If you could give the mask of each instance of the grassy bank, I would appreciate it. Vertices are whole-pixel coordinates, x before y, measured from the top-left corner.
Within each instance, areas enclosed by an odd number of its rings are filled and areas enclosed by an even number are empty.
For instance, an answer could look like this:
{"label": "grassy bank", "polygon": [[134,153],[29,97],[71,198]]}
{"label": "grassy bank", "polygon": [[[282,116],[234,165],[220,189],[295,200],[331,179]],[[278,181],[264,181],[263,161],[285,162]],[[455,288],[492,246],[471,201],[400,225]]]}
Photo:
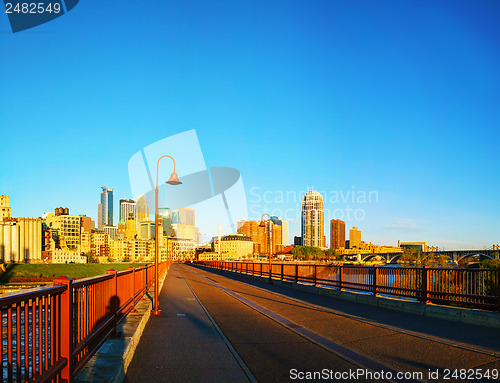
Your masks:
{"label": "grassy bank", "polygon": [[67,276],[71,278],[83,278],[105,274],[108,270],[113,269],[118,271],[125,270],[131,266],[136,267],[143,266],[145,263],[114,263],[96,264],[93,263],[89,264],[5,264],[6,271],[0,271],[0,284],[10,283],[31,282],[48,282],[58,276]]}

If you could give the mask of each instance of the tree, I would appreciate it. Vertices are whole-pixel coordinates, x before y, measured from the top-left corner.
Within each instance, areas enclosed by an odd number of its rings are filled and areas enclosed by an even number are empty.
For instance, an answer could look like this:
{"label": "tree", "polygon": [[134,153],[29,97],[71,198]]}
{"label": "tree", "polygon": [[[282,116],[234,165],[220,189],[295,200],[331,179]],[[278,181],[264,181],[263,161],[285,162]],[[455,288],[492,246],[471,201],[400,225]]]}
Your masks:
{"label": "tree", "polygon": [[90,253],[85,253],[85,254],[87,257],[87,263],[97,263],[99,262],[98,258],[93,255],[93,254],[89,252]]}
{"label": "tree", "polygon": [[326,259],[331,260],[340,260],[342,259],[342,255],[337,252],[336,249],[329,249],[325,251],[325,253]]}
{"label": "tree", "polygon": [[320,259],[325,256],[324,255],[323,251],[319,248],[318,247],[306,246],[294,246],[292,250],[292,254],[294,258],[294,259],[305,260],[316,260]]}
{"label": "tree", "polygon": [[416,265],[420,263],[419,260],[419,255],[418,255],[416,250],[412,248],[403,248],[403,253],[400,258],[400,261],[404,263],[408,263],[411,265]]}

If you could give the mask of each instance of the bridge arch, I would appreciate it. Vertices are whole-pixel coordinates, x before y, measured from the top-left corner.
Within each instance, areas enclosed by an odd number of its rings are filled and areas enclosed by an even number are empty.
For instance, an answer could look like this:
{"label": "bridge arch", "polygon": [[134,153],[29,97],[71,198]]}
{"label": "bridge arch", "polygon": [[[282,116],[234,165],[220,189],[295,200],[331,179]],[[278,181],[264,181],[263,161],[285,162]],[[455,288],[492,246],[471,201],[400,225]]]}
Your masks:
{"label": "bridge arch", "polygon": [[487,254],[483,253],[479,253],[473,252],[475,253],[471,253],[465,254],[461,256],[457,259],[457,263],[458,262],[468,257],[477,256],[481,257],[482,256],[489,259],[494,259],[493,257]]}

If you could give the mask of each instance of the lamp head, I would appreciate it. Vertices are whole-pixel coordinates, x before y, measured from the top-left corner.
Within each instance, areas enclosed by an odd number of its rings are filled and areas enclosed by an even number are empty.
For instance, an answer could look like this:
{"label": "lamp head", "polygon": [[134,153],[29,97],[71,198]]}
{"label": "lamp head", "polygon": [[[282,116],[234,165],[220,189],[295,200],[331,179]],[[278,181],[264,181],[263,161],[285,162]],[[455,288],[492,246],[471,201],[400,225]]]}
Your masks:
{"label": "lamp head", "polygon": [[265,222],[262,220],[261,219],[259,226],[261,227],[265,227]]}
{"label": "lamp head", "polygon": [[174,172],[173,174],[172,172],[170,179],[167,181],[165,182],[171,185],[178,185],[183,183],[178,179],[178,175]]}

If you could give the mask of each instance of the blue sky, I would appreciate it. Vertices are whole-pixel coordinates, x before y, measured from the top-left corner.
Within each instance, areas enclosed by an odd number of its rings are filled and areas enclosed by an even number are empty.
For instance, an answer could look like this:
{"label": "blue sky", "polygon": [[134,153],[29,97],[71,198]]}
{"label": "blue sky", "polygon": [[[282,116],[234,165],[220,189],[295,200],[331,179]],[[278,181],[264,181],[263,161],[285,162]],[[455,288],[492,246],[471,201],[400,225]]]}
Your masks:
{"label": "blue sky", "polygon": [[[341,219],[351,208],[358,216],[345,224],[361,228],[363,240],[391,245],[401,241],[424,241],[447,249],[490,246],[500,242],[499,159],[500,23],[500,4],[497,0],[461,1],[160,1],[81,1],[72,11],[50,23],[13,35],[4,12],[0,16],[0,43],[2,71],[0,78],[0,194],[10,195],[14,216],[37,216],[58,206],[68,206],[71,212],[96,217],[101,185],[115,188],[115,198],[132,197],[128,179],[127,161],[138,150],[165,137],[195,128],[208,166],[229,166],[240,170],[246,190],[251,219],[268,210],[298,218],[301,191],[311,188],[328,193],[324,208]],[[376,201],[336,201],[331,196],[353,192],[376,192]],[[301,231],[299,222],[290,222],[291,239]]]}

